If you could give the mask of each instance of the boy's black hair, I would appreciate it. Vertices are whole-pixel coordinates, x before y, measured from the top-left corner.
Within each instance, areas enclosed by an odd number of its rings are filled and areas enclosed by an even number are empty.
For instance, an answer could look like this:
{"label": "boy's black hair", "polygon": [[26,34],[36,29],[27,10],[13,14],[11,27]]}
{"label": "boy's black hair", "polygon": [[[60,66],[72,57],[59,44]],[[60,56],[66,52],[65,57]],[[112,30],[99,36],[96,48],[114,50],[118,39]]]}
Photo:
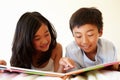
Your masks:
{"label": "boy's black hair", "polygon": [[91,24],[97,26],[99,32],[100,30],[103,26],[103,20],[102,22],[103,17],[102,19],[102,14],[99,10],[94,7],[89,7],[91,8],[82,8],[78,9],[75,13],[73,13],[70,19],[70,23],[69,21],[71,31],[72,31],[74,27],[79,27],[86,24]]}

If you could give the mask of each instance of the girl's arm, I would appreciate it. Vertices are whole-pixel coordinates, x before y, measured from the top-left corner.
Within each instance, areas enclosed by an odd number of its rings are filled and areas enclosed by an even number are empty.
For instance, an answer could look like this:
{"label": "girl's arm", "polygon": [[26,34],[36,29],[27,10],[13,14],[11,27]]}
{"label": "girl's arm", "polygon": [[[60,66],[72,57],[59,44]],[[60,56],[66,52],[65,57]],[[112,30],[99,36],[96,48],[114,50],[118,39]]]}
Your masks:
{"label": "girl's arm", "polygon": [[[62,54],[62,48],[61,44],[57,43],[56,47],[54,49],[52,54],[52,58],[54,61],[54,72],[59,72],[59,65],[60,67],[59,62],[60,58],[61,60]],[[60,72],[61,72],[61,71],[60,70]]]}

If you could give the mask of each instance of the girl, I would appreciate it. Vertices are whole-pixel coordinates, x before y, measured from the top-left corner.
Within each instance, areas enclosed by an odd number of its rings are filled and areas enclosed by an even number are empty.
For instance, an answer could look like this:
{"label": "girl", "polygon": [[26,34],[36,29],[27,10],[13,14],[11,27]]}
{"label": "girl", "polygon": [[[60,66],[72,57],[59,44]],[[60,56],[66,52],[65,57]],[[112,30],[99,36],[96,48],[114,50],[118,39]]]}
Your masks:
{"label": "girl", "polygon": [[56,38],[56,32],[52,24],[43,16],[38,12],[27,12],[22,15],[17,24],[15,33],[13,42],[12,51],[12,56],[10,62],[11,66],[19,67],[24,68],[34,69],[48,71],[53,71],[57,72],[59,69],[59,61],[62,56],[62,48],[61,44],[57,43]]}

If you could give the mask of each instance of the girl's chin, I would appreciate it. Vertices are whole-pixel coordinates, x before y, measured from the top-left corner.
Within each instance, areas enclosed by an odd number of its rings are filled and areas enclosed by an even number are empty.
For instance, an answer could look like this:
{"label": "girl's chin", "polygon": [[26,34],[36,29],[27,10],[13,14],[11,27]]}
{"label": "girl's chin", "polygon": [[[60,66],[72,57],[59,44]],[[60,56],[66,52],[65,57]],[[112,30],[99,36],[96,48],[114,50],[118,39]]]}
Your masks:
{"label": "girl's chin", "polygon": [[44,52],[48,50],[50,48],[41,48],[41,51]]}

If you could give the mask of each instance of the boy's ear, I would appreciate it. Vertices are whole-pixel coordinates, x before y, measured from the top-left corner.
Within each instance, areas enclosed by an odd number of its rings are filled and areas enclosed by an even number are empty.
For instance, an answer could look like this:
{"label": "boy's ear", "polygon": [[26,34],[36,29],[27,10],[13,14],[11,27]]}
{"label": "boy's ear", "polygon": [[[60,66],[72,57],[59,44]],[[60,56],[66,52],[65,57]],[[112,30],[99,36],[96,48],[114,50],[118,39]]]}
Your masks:
{"label": "boy's ear", "polygon": [[101,28],[99,32],[99,37],[101,37],[103,33],[103,28]]}
{"label": "boy's ear", "polygon": [[73,30],[72,32],[72,36],[74,37]]}

